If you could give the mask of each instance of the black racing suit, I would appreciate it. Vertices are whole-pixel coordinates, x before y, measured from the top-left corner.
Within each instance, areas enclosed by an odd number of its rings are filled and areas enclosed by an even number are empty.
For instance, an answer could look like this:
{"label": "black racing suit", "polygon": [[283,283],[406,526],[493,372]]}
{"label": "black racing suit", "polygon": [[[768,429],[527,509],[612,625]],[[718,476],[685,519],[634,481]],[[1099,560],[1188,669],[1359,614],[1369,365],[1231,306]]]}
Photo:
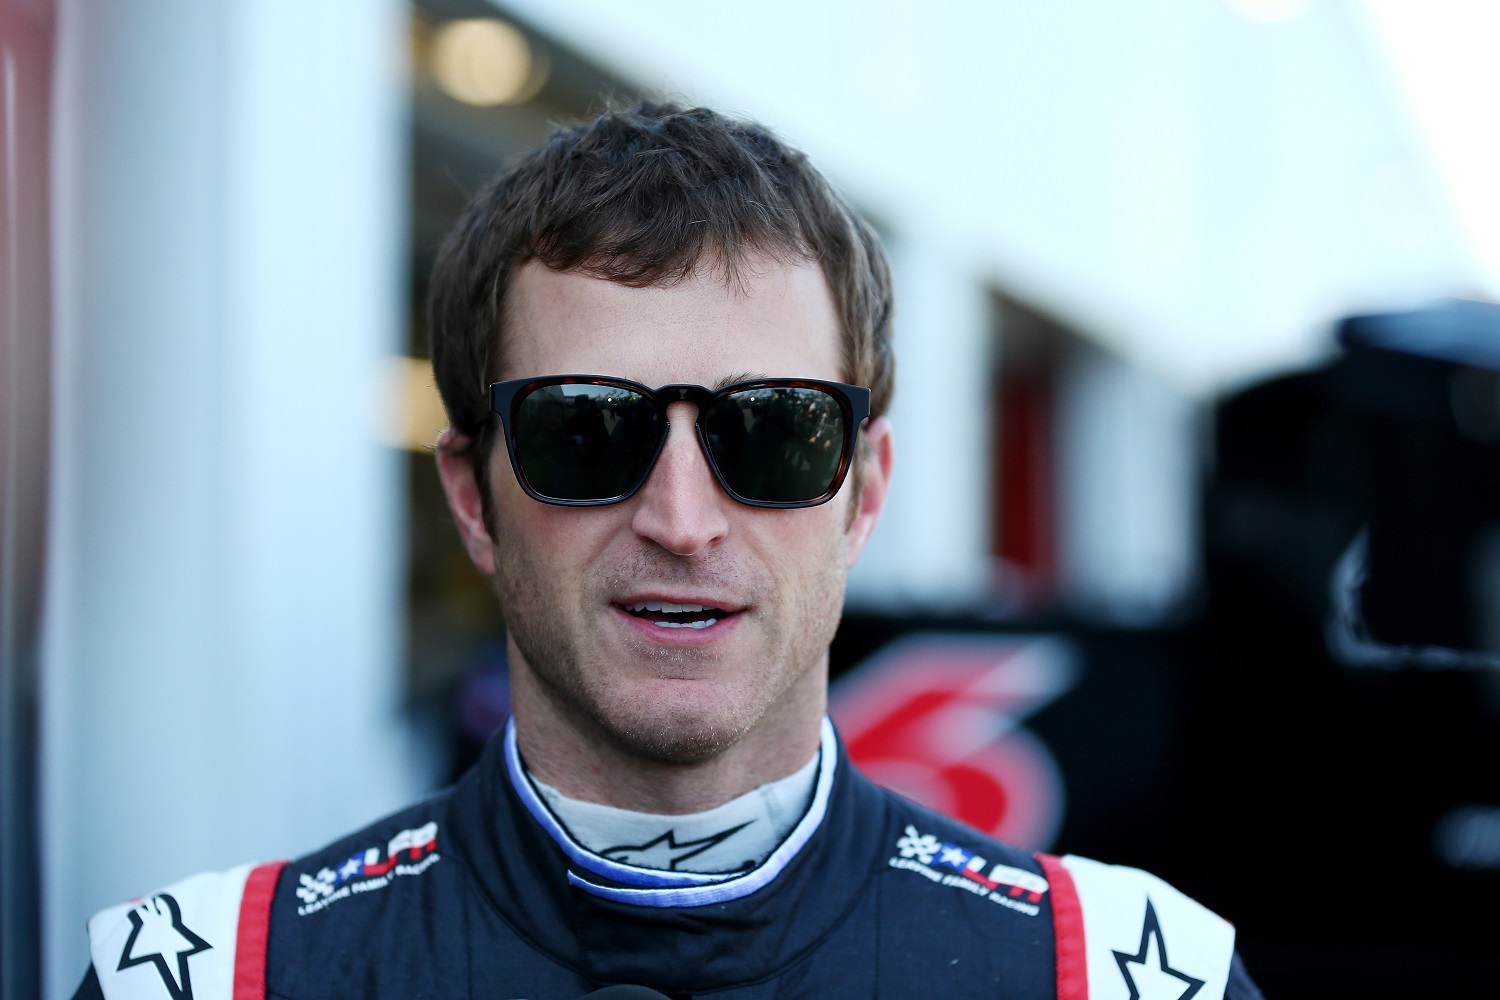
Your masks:
{"label": "black racing suit", "polygon": [[[1033,857],[877,787],[851,767],[839,746],[820,778],[826,809],[806,840],[768,884],[723,902],[667,906],[648,888],[637,902],[600,896],[630,886],[580,867],[537,821],[497,738],[457,786],[262,877],[266,907],[233,902],[240,916],[236,998],[256,995],[293,1000],[359,998],[577,998],[609,984],[641,984],[674,997],[711,996],[725,1000],[807,997],[1082,998],[1087,965],[1096,997],[1105,993],[1100,967],[1119,996],[1138,994],[1131,974],[1152,961],[1181,996],[1211,997],[1191,984],[1223,983],[1227,1000],[1254,1000],[1260,996],[1229,944],[1208,961],[1196,956],[1162,914],[1168,887],[1152,880],[1143,914],[1131,911],[1130,933],[1107,943],[1117,961],[1086,965],[1076,896],[1069,897],[1056,859]],[[146,943],[137,915],[112,939],[99,930],[92,967],[75,997],[97,999],[128,975],[136,985],[162,983],[161,996],[183,1000],[184,978],[216,943],[191,931],[197,919],[180,891],[167,908],[168,889],[148,900],[179,931],[166,947]],[[264,987],[254,981],[262,961],[249,924],[258,919],[264,941]],[[211,977],[199,970],[200,995]]]}

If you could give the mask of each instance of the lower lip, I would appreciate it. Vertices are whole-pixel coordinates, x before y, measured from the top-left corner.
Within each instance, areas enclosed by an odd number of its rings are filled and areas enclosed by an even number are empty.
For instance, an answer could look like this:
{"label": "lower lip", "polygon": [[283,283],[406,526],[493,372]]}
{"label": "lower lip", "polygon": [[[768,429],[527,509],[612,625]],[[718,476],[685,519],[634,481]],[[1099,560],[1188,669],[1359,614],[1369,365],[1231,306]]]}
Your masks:
{"label": "lower lip", "polygon": [[611,606],[611,610],[617,619],[639,636],[658,645],[677,647],[696,647],[710,644],[727,636],[736,626],[744,612],[731,613],[719,619],[712,625],[702,628],[680,627],[673,628],[660,626],[648,619],[629,614],[617,606]]}

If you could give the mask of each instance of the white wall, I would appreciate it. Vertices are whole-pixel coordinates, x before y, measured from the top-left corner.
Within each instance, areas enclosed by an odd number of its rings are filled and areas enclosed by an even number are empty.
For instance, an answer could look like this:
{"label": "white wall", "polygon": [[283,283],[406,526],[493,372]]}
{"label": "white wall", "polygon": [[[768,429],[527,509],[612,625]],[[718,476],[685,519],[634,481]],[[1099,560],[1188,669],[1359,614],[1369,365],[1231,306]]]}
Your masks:
{"label": "white wall", "polygon": [[1056,451],[1060,596],[1076,610],[1088,616],[1129,625],[1150,624],[1184,608],[1182,604],[1200,578],[1198,508],[1207,416],[1202,405],[1172,390],[1159,376],[1081,344],[1061,371],[1057,402]]}
{"label": "white wall", "polygon": [[302,852],[410,798],[415,782],[398,726],[401,550],[399,458],[376,443],[380,359],[395,349],[403,317],[404,8],[394,0],[340,0],[316,3],[64,0],[60,13],[55,176],[56,371],[53,502],[45,615],[43,757],[45,971],[47,996],[68,996],[86,964],[83,922],[91,911],[199,870]]}
{"label": "white wall", "polygon": [[1451,211],[1404,116],[1381,51],[1373,50],[1357,6],[1334,0],[1281,5],[1305,13],[1282,24],[1249,20],[1235,9],[1276,6],[1223,0],[1058,0],[1054,2],[923,0],[765,0],[756,4],[707,4],[694,0],[495,0],[632,80],[762,119],[808,151],[824,170],[901,237],[920,228],[948,233],[951,259],[1194,393],[1204,394],[1316,355],[1338,315],[1470,288],[1473,264]]}
{"label": "white wall", "polygon": [[964,261],[935,233],[920,229],[909,237],[887,241],[897,302],[895,345],[897,359],[895,396],[890,416],[894,429],[896,469],[886,510],[849,582],[851,600],[858,603],[971,601],[986,585],[989,569],[987,536],[991,487],[989,433],[991,350],[989,301],[983,286],[964,270]]}

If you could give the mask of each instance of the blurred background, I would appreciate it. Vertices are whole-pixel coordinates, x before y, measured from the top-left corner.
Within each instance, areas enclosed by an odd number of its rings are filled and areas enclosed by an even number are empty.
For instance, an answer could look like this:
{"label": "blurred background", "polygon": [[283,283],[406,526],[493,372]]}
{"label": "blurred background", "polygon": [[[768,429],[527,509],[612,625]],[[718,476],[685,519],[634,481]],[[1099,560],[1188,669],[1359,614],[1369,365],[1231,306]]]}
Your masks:
{"label": "blurred background", "polygon": [[898,286],[897,476],[886,516],[851,582],[849,610],[833,651],[834,711],[852,753],[877,778],[1026,846],[1148,867],[1236,922],[1245,959],[1269,996],[1497,996],[1500,980],[1500,308],[1500,148],[1494,127],[1500,9],[1484,0],[1068,0],[1048,4],[951,0],[770,0],[748,7],[665,0],[320,0],[316,3],[0,0],[4,331],[0,389],[0,985],[6,997],[68,997],[88,961],[83,923],[92,911],[199,870],[300,853],[450,780],[505,718],[504,643],[492,602],[454,539],[429,449],[443,422],[426,364],[421,308],[435,248],[471,193],[510,157],[606,101],[664,94],[756,117],[806,151],[885,236]]}

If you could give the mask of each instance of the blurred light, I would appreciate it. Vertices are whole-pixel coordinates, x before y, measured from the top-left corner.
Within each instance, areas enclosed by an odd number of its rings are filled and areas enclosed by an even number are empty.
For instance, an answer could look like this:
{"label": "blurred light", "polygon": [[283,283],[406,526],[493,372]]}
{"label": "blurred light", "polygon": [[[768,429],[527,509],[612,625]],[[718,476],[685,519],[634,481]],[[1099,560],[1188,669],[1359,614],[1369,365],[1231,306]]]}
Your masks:
{"label": "blurred light", "polygon": [[1226,0],[1227,6],[1236,13],[1249,20],[1271,23],[1295,20],[1307,13],[1311,5],[1311,0]]}
{"label": "blurred light", "polygon": [[438,28],[432,39],[432,71],[437,84],[447,95],[461,102],[482,107],[520,103],[535,95],[545,78],[545,65],[536,58],[524,34],[510,23],[491,18],[451,20]]}
{"label": "blurred light", "polygon": [[1437,214],[1426,176],[1417,164],[1408,159],[1394,159],[1379,164],[1370,172],[1367,182],[1367,192],[1374,231],[1387,242],[1398,247],[1421,248],[1433,245],[1439,236],[1439,224]]}
{"label": "blurred light", "polygon": [[1493,126],[1495,93],[1500,90],[1500,60],[1495,59],[1495,45],[1500,36],[1500,5],[1489,0],[1439,0],[1418,4],[1388,0],[1367,0],[1361,5],[1382,44],[1430,160],[1442,182],[1457,219],[1482,270],[1477,276],[1487,284],[1490,295],[1500,295],[1500,158],[1500,135]]}
{"label": "blurred light", "polygon": [[427,453],[432,451],[439,435],[449,424],[435,384],[431,365],[427,360],[407,357],[394,357],[389,360],[386,378],[385,402],[382,425],[382,441],[392,447]]}

